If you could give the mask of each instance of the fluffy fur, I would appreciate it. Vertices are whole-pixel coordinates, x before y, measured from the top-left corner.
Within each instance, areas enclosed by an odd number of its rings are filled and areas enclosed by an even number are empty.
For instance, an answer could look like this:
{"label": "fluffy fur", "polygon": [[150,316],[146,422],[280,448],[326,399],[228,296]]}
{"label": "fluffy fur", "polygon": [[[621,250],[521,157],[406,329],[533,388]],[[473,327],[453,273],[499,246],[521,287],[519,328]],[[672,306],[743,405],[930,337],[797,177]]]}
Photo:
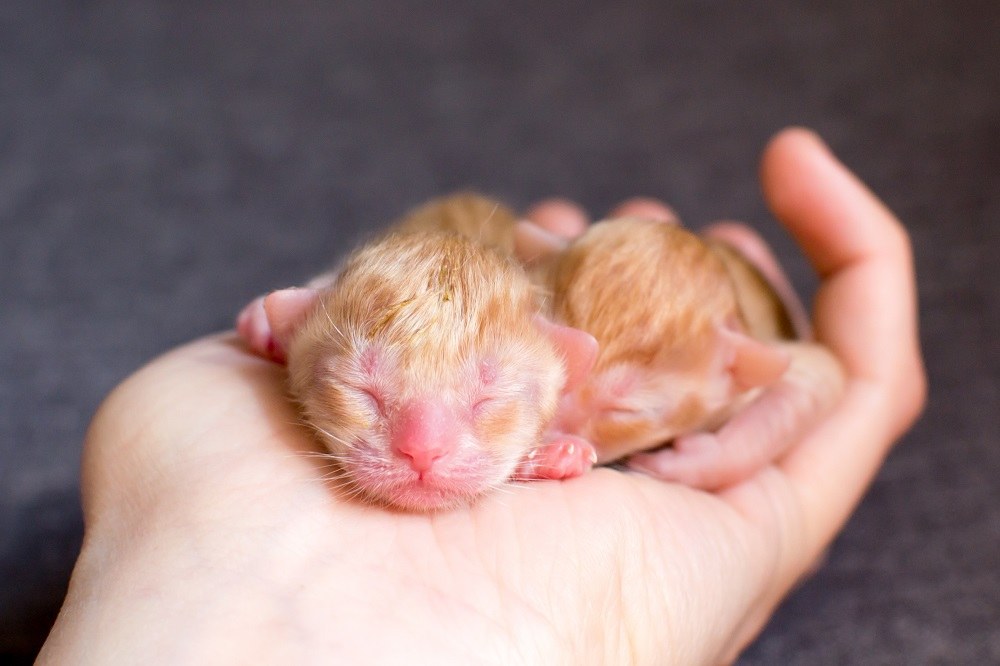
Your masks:
{"label": "fluffy fur", "polygon": [[738,385],[730,368],[736,353],[729,333],[762,339],[783,337],[787,329],[783,309],[763,280],[737,253],[702,239],[678,225],[638,218],[625,218],[596,224],[552,259],[541,272],[552,293],[553,318],[595,335],[601,348],[593,373],[585,384],[563,398],[554,427],[584,437],[594,445],[602,462],[616,459],[633,452],[656,447],[686,432],[716,428],[756,394]]}
{"label": "fluffy fur", "polygon": [[[356,251],[346,260],[295,334],[288,352],[291,391],[355,485],[373,498],[410,508],[433,508],[466,500],[507,480],[553,416],[565,375],[563,363],[547,336],[532,322],[538,308],[535,291],[522,269],[507,256],[513,214],[488,200],[469,194],[430,203],[416,210],[388,234]],[[391,442],[401,406],[431,399],[451,416],[458,450],[415,483],[415,473],[393,455]]]}

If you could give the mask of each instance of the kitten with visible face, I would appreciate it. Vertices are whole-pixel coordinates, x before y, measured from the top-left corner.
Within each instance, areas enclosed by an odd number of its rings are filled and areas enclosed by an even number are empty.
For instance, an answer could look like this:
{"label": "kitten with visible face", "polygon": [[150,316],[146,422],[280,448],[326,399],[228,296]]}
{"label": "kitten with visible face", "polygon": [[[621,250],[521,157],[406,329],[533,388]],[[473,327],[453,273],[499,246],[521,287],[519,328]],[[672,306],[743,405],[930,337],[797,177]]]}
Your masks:
{"label": "kitten with visible face", "polygon": [[291,392],[350,484],[370,500],[411,510],[432,510],[466,502],[513,478],[561,478],[581,473],[593,463],[593,449],[566,445],[567,438],[541,439],[555,414],[560,394],[583,379],[597,351],[591,335],[549,322],[541,313],[536,291],[522,268],[509,256],[515,219],[509,210],[481,196],[457,195],[432,202],[410,213],[388,233],[353,252],[335,273],[322,276],[306,288],[277,291],[249,305],[238,319],[238,329],[255,351],[288,364]]}

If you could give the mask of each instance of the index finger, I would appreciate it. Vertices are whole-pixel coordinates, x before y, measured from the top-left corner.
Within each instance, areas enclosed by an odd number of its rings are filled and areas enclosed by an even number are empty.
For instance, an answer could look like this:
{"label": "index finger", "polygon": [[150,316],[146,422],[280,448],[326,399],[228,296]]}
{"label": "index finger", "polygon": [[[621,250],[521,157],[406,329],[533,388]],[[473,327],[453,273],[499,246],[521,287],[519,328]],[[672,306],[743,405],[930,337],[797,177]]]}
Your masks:
{"label": "index finger", "polygon": [[571,239],[583,234],[589,223],[589,218],[585,210],[577,204],[566,199],[558,198],[552,198],[540,202],[530,207],[525,215],[526,218],[543,229],[561,238]]}

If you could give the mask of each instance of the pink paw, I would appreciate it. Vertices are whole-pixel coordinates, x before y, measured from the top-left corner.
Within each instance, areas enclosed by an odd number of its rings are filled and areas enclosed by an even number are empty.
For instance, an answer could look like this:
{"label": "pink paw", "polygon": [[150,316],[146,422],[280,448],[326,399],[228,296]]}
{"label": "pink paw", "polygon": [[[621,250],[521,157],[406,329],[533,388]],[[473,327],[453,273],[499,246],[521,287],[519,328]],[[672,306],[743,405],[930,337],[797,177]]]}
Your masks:
{"label": "pink paw", "polygon": [[254,353],[279,363],[286,362],[285,352],[277,342],[272,332],[264,307],[264,296],[255,299],[240,312],[236,322],[236,328],[238,333]]}
{"label": "pink paw", "polygon": [[533,480],[558,480],[572,478],[583,474],[592,468],[597,461],[597,454],[592,444],[581,437],[561,434],[551,437],[530,452],[522,463],[516,475],[518,479]]}

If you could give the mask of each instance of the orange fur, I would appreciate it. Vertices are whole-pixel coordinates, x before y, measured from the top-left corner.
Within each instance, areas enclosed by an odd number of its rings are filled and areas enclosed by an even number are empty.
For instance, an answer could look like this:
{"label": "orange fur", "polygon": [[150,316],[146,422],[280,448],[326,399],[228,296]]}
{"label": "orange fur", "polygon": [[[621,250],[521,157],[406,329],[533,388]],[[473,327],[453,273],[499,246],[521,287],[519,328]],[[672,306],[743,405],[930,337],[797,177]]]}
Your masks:
{"label": "orange fur", "polygon": [[457,233],[473,240],[483,245],[500,249],[505,254],[510,255],[513,248],[513,237],[512,232],[516,219],[514,212],[509,208],[493,199],[469,192],[462,192],[435,199],[412,210],[395,226],[394,231],[439,231]]}
{"label": "orange fur", "polygon": [[708,352],[712,328],[727,316],[739,316],[737,303],[724,264],[699,238],[676,225],[636,218],[594,225],[585,236],[568,248],[552,270],[553,312],[559,320],[588,331],[598,339],[601,349],[596,371],[622,362],[649,366],[667,364],[675,368],[700,363],[703,354]]}
{"label": "orange fur", "polygon": [[[532,287],[521,271],[505,256],[457,234],[406,232],[390,234],[349,257],[332,288],[321,295],[321,304],[304,323],[289,349],[289,366],[294,394],[307,394],[316,378],[313,369],[324,356],[351,353],[370,343],[392,351],[398,362],[408,390],[435,384],[452,369],[457,359],[464,358],[475,349],[505,349],[514,340],[524,353],[543,359],[543,366],[560,366],[544,337],[532,327],[530,316],[537,310]],[[541,404],[542,413],[551,417],[555,396],[550,390]],[[328,316],[338,324],[334,329]]]}
{"label": "orange fur", "polygon": [[648,433],[656,428],[656,424],[649,419],[642,419],[623,422],[606,419],[602,419],[594,422],[589,434],[603,449],[603,457],[608,460],[614,459],[621,456],[608,454],[609,449],[614,450],[614,445],[621,442],[631,442],[645,437]]}
{"label": "orange fur", "polygon": [[640,218],[625,218],[596,224],[556,256],[543,262],[539,272],[552,294],[552,311],[555,319],[595,335],[601,349],[593,372],[584,387],[563,398],[557,427],[592,440],[602,462],[615,459],[632,452],[660,445],[685,432],[719,426],[756,392],[743,392],[727,371],[731,358],[719,329],[727,327],[763,338],[782,338],[783,324],[775,305],[781,306],[754,268],[728,247],[702,239],[678,225]]}
{"label": "orange fur", "polygon": [[[454,473],[454,488],[469,486],[467,497],[506,480],[554,415],[566,372],[552,341],[532,321],[540,309],[535,289],[522,268],[508,255],[514,218],[509,210],[477,195],[464,194],[440,199],[420,207],[380,237],[356,250],[323,284],[316,305],[292,337],[288,351],[290,387],[310,423],[318,430],[331,452],[344,461],[363,447],[368,458],[381,457],[364,475],[369,480],[398,464],[388,446],[395,416],[408,402],[433,399],[451,410],[459,427],[469,434],[479,451],[459,451]],[[465,483],[463,466],[473,465],[485,480]],[[394,502],[392,493],[376,499]],[[489,466],[472,461],[490,459]]]}

